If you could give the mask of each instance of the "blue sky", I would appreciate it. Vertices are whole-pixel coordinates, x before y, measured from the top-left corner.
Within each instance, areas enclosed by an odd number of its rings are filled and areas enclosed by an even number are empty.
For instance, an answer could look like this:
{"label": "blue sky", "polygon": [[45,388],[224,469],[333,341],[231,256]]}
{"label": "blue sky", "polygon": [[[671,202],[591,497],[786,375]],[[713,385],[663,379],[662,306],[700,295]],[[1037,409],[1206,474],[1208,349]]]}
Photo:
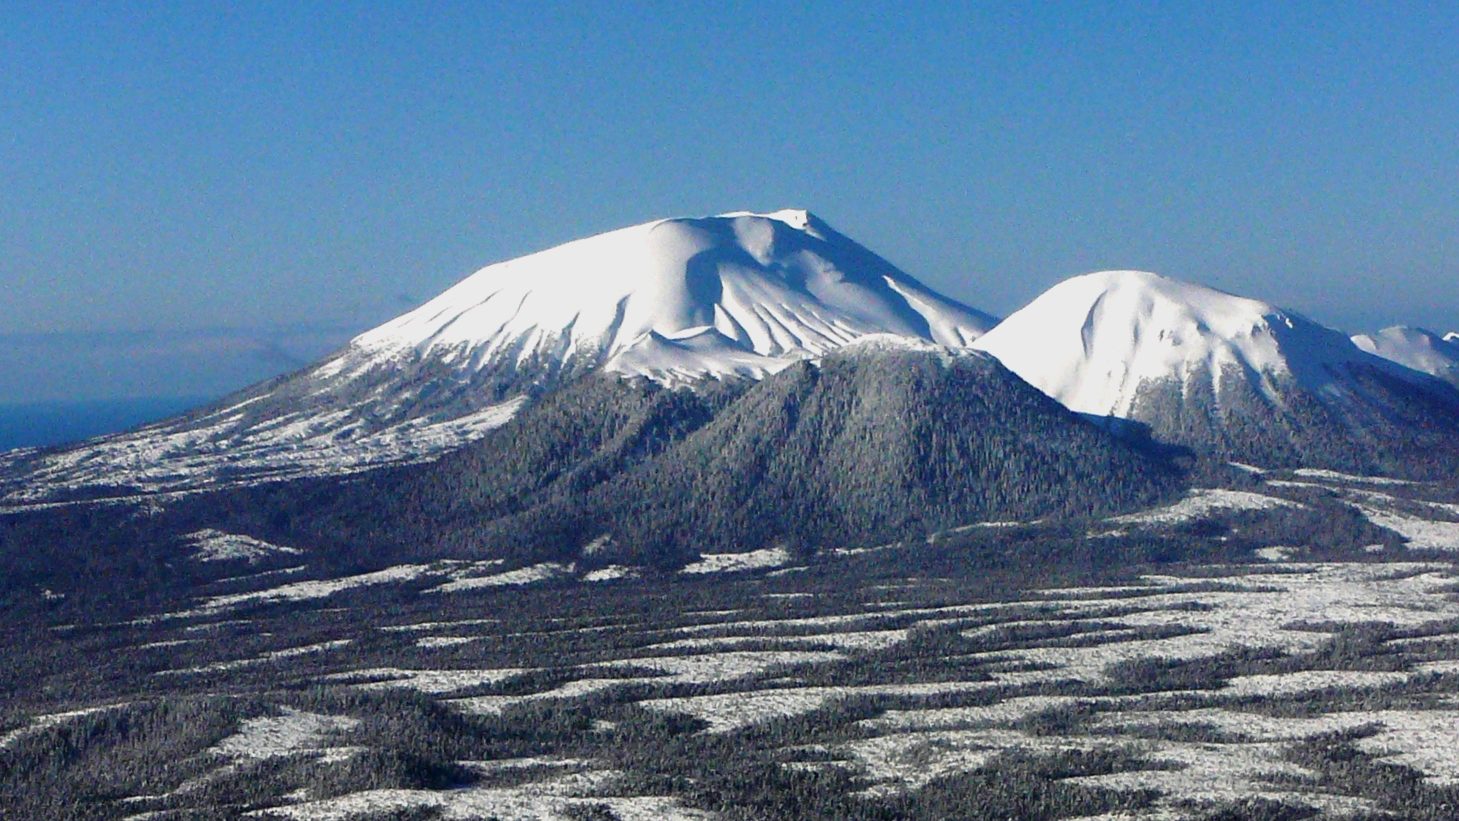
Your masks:
{"label": "blue sky", "polygon": [[220,393],[297,363],[437,292],[478,267],[582,236],[662,216],[805,206],[931,285],[991,313],[1008,313],[1062,278],[1098,268],[1139,267],[1271,300],[1353,331],[1401,322],[1459,328],[1459,7],[1452,4],[1221,3],[1101,4],[645,3],[15,4],[0,6],[0,344],[11,364],[0,379],[0,402]]}

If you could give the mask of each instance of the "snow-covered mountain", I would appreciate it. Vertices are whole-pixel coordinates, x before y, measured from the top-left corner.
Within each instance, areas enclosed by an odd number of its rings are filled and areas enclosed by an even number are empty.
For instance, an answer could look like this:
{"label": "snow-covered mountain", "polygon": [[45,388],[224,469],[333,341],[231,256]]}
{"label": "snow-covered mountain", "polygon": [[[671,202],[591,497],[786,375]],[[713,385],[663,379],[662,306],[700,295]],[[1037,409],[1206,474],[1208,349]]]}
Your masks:
{"label": "snow-covered mountain", "polygon": [[669,219],[618,230],[482,269],[421,307],[353,340],[344,365],[419,355],[472,370],[508,374],[599,368],[670,382],[710,376],[764,376],[798,360],[822,354],[870,333],[890,333],[964,347],[995,324],[992,318],[936,294],[804,210],[766,214],[735,213],[705,219]]}
{"label": "snow-covered mountain", "polygon": [[1363,334],[1352,336],[1353,341],[1360,349],[1413,369],[1430,374],[1459,387],[1459,334],[1449,334],[1442,338],[1437,334],[1424,329],[1406,326],[1393,326],[1372,334]]}
{"label": "snow-covered mountain", "polygon": [[1108,271],[1076,277],[1057,284],[973,344],[995,356],[1014,372],[1079,414],[1139,422],[1156,440],[1261,464],[1326,464],[1373,469],[1390,468],[1403,454],[1441,442],[1448,448],[1459,440],[1459,395],[1432,378],[1362,351],[1345,334],[1266,303],[1140,271]]}
{"label": "snow-covered mountain", "polygon": [[531,397],[568,379],[599,369],[678,386],[700,380],[757,379],[870,334],[891,334],[948,346],[966,346],[994,324],[994,318],[941,296],[806,211],[784,211],[767,214],[740,212],[705,218],[660,220],[595,236],[480,270],[415,310],[363,334],[316,365],[243,391],[216,406],[132,432],[56,452],[21,451],[0,456],[0,501],[53,499],[59,492],[112,494],[196,487],[220,479],[247,480],[347,471],[386,462],[426,458],[470,441],[508,420]]}

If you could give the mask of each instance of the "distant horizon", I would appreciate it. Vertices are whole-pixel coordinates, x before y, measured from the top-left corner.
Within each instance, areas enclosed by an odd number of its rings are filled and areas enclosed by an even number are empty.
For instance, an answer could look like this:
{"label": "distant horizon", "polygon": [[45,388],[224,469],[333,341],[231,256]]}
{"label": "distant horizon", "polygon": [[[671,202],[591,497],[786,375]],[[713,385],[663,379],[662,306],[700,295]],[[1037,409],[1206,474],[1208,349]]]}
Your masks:
{"label": "distant horizon", "polygon": [[[24,447],[44,447],[61,445],[157,421],[215,402],[232,393],[303,367],[346,344],[348,340],[379,323],[364,327],[262,327],[206,328],[172,332],[135,330],[88,333],[72,331],[20,334],[0,334],[0,363],[10,356],[12,379],[35,379],[35,374],[25,374],[24,360],[54,370],[56,359],[31,357],[14,343],[29,340],[44,346],[61,338],[79,342],[77,349],[93,359],[102,348],[89,343],[98,340],[164,338],[227,341],[232,354],[219,361],[219,349],[205,344],[190,363],[200,374],[187,385],[170,392],[103,393],[76,397],[41,396],[16,400],[0,395],[0,451]],[[1452,327],[1422,328],[1441,337],[1459,331],[1459,321]],[[1336,328],[1348,334],[1375,333],[1385,328]],[[282,351],[292,339],[293,354]],[[1298,309],[1280,305],[1276,307],[1308,314]],[[147,367],[146,357],[137,357],[142,367]],[[1259,294],[1237,294],[1260,299]]]}

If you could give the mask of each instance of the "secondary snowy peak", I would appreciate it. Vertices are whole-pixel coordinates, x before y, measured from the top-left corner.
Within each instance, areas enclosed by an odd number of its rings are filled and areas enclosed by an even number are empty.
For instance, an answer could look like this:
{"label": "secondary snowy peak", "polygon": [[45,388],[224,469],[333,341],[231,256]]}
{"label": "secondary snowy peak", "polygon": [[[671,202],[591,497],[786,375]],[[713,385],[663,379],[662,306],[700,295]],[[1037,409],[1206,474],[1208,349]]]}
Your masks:
{"label": "secondary snowy peak", "polygon": [[1352,337],[1354,343],[1362,350],[1420,372],[1427,373],[1459,387],[1459,335],[1451,334],[1442,338],[1437,334],[1424,329],[1406,326],[1393,326],[1372,334],[1360,334]]}
{"label": "secondary snowy peak", "polygon": [[1230,373],[1238,373],[1267,396],[1275,393],[1274,381],[1292,377],[1311,389],[1319,389],[1332,378],[1326,366],[1363,357],[1343,334],[1272,305],[1142,271],[1108,271],[1075,277],[1056,285],[975,343],[974,347],[992,353],[1009,368],[1074,411],[1099,416],[1132,417],[1142,387],[1153,382],[1212,381]]}
{"label": "secondary snowy peak", "polygon": [[606,233],[484,268],[418,308],[355,339],[350,348],[369,357],[419,356],[469,370],[548,377],[597,367],[672,382],[706,376],[763,376],[799,359],[822,354],[870,333],[891,333],[953,346],[966,346],[994,324],[992,317],[940,296],[806,211],[788,210],[765,214],[737,212],[715,217],[661,220]]}
{"label": "secondary snowy peak", "polygon": [[1154,440],[1223,459],[1275,466],[1307,466],[1448,476],[1459,455],[1459,392],[1426,374],[1364,352],[1344,334],[1267,303],[1141,272],[1119,271],[1078,276],[1053,287],[975,343],[973,347],[995,355],[1004,365],[1072,410],[1095,417],[1131,420]]}

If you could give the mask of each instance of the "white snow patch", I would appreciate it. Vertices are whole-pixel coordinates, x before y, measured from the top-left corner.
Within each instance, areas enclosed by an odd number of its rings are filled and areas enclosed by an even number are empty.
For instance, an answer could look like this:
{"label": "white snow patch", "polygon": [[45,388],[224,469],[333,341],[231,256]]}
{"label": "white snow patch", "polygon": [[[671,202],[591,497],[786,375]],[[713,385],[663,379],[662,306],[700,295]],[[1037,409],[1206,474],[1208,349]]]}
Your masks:
{"label": "white snow patch", "polygon": [[1356,507],[1373,524],[1396,533],[1406,539],[1410,549],[1447,551],[1459,551],[1459,522],[1430,520],[1357,503]]}
{"label": "white snow patch", "polygon": [[582,579],[586,582],[603,582],[637,577],[639,573],[638,569],[619,565],[610,565],[589,572],[583,575]]}
{"label": "white snow patch", "polygon": [[296,548],[271,544],[245,535],[228,533],[211,529],[204,529],[189,534],[185,537],[191,542],[195,550],[193,559],[202,562],[224,561],[241,559],[253,563],[270,556],[282,554],[297,555],[304,552]]}
{"label": "white snow patch", "polygon": [[1410,674],[1401,672],[1312,670],[1278,674],[1261,674],[1241,676],[1231,679],[1219,694],[1242,697],[1259,696],[1286,696],[1330,689],[1367,689],[1402,683],[1410,679]]}
{"label": "white snow patch", "polygon": [[378,681],[359,683],[354,686],[364,689],[406,688],[429,694],[444,694],[472,687],[496,683],[529,672],[530,668],[462,669],[407,669],[389,667],[360,669],[333,674],[323,677],[325,681],[343,681],[363,678],[382,679]]}
{"label": "white snow patch", "polygon": [[830,662],[847,658],[843,653],[833,651],[774,650],[770,651],[736,651],[684,656],[668,656],[624,659],[592,666],[601,669],[610,669],[622,667],[638,667],[660,671],[668,675],[654,681],[664,683],[709,684],[755,675],[776,666]]}
{"label": "white snow patch", "polygon": [[1292,560],[1301,552],[1300,548],[1285,546],[1273,546],[1258,549],[1253,553],[1260,559],[1271,562],[1283,562]]}
{"label": "white snow patch", "polygon": [[703,554],[700,559],[684,567],[680,572],[688,574],[700,574],[734,572],[780,567],[789,563],[791,559],[789,551],[783,547],[775,547],[742,553],[714,554]]}
{"label": "white snow patch", "polygon": [[212,597],[208,599],[197,609],[167,615],[171,617],[185,617],[213,612],[249,604],[288,601],[301,601],[324,598],[346,590],[360,587],[411,581],[433,573],[443,572],[440,566],[426,565],[398,565],[378,571],[334,579],[302,581],[260,591]]}
{"label": "white snow patch", "polygon": [[1305,507],[1299,503],[1276,497],[1244,491],[1198,488],[1190,491],[1184,499],[1170,506],[1111,518],[1111,522],[1126,524],[1178,524],[1201,519],[1219,511],[1255,511],[1285,508],[1292,509]]}
{"label": "white snow patch", "polygon": [[570,821],[576,808],[604,805],[621,821],[709,821],[712,815],[681,806],[675,798],[657,796],[614,796],[613,784],[621,776],[612,770],[557,775],[512,787],[473,787],[436,791],[399,789],[372,790],[313,802],[251,812],[250,816],[279,816],[306,821],[339,821],[365,814],[382,815],[416,809],[438,810],[441,818],[455,820],[498,818],[522,821]]}
{"label": "white snow patch", "polygon": [[[351,730],[359,725],[359,720],[351,717],[324,715],[282,707],[280,715],[245,720],[237,733],[218,742],[207,752],[229,759],[252,759],[257,760],[291,755],[303,752],[327,752],[318,745],[330,734]],[[342,748],[331,748],[336,751]]]}
{"label": "white snow patch", "polygon": [[457,646],[479,640],[480,637],[430,636],[418,638],[415,643],[417,647],[428,649],[440,648]]}
{"label": "white snow patch", "polygon": [[1357,475],[1324,469],[1303,468],[1294,471],[1295,475],[1304,477],[1338,482],[1371,484],[1378,485],[1415,485],[1415,482],[1386,477]]}
{"label": "white snow patch", "polygon": [[259,665],[276,660],[320,653],[342,648],[351,644],[353,639],[341,639],[267,652],[256,657],[216,662],[199,666],[159,671],[154,675],[182,675],[208,673],[238,669]]}
{"label": "white snow patch", "polygon": [[426,592],[452,593],[504,586],[522,586],[550,580],[572,574],[573,566],[553,562],[523,567],[508,571],[489,575],[460,578],[429,590]]}
{"label": "white snow patch", "polygon": [[819,709],[837,699],[862,696],[917,696],[964,692],[989,688],[986,682],[938,682],[927,683],[772,689],[709,695],[645,700],[638,704],[650,709],[687,714],[706,721],[710,733],[728,732],[750,726],[773,718],[800,715]]}

